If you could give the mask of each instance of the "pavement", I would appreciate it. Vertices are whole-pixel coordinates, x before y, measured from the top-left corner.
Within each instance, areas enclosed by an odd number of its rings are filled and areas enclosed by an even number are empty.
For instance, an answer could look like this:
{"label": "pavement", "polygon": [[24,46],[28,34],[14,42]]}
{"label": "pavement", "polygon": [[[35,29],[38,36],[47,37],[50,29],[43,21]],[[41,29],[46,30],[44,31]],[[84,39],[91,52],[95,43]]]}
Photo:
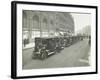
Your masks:
{"label": "pavement", "polygon": [[25,47],[23,44],[23,50],[26,49],[33,48],[35,45],[34,41],[33,43],[26,44]]}
{"label": "pavement", "polygon": [[32,59],[33,48],[23,50],[23,59],[22,57],[23,61],[23,67],[21,68],[26,69],[34,69],[49,68],[55,68],[70,67],[76,67],[87,66],[91,65],[89,63],[89,59],[87,59],[91,56],[89,56],[90,52],[90,47],[88,43],[88,42],[87,38],[86,40],[83,40],[78,42],[74,44],[69,47],[63,48],[65,49],[61,51],[61,52],[51,56],[44,60],[34,59]]}

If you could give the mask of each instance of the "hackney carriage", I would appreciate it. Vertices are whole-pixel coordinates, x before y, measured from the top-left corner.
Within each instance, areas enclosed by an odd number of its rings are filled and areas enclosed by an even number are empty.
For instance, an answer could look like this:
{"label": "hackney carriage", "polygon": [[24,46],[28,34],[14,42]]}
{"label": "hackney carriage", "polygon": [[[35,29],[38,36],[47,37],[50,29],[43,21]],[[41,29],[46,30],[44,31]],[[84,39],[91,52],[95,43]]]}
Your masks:
{"label": "hackney carriage", "polygon": [[35,40],[35,46],[32,57],[34,59],[38,59],[36,58],[41,59],[42,59],[42,60],[47,58],[49,56],[53,54],[56,54],[61,52],[64,48],[69,46],[79,41],[80,40],[82,40],[82,37],[78,36],[66,36],[68,37],[62,36],[64,37],[58,36],[60,37],[36,37]]}
{"label": "hackney carriage", "polygon": [[39,37],[36,37],[35,40],[35,47],[33,53],[33,58],[45,59],[46,58],[50,55],[57,53],[58,53],[64,48],[64,44],[61,43],[63,43],[63,39],[58,37],[41,37],[43,38]]}

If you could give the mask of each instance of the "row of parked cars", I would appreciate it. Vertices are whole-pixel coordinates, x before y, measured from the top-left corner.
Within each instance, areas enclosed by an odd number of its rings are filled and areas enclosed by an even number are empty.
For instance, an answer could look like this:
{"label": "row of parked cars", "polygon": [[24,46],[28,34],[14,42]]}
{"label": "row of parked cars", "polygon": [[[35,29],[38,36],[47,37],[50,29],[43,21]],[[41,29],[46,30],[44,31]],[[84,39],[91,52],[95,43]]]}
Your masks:
{"label": "row of parked cars", "polygon": [[83,37],[79,36],[70,36],[66,37],[41,37],[43,38],[39,37],[36,37],[35,40],[35,46],[32,57],[34,59],[40,59],[44,60],[45,59],[50,55],[58,53],[60,53],[64,48],[69,46],[79,41],[79,40],[83,40]]}

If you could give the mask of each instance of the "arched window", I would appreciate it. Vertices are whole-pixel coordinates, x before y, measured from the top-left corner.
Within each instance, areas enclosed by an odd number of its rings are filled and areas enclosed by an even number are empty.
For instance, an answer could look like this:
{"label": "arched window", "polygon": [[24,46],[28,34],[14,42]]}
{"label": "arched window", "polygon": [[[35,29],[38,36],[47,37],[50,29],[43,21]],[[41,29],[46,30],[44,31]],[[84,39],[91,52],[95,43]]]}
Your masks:
{"label": "arched window", "polygon": [[23,11],[23,18],[27,18],[27,16],[26,11]]}
{"label": "arched window", "polygon": [[43,19],[42,23],[43,21],[42,26],[42,36],[46,37],[47,35],[48,37],[48,22],[46,18],[43,18]]}
{"label": "arched window", "polygon": [[27,16],[26,11],[23,11],[23,28],[26,29],[27,29]]}
{"label": "arched window", "polygon": [[43,20],[43,27],[42,25],[43,30],[48,30],[47,21],[47,19],[45,17]]}
{"label": "arched window", "polygon": [[33,18],[33,30],[39,29],[39,16],[38,15],[34,15]]}
{"label": "arched window", "polygon": [[32,31],[33,29],[32,34],[32,38],[34,39],[36,37],[40,37],[40,33],[39,20],[39,16],[38,15],[34,15],[32,19],[33,19],[33,24],[32,22],[33,26],[32,24]]}
{"label": "arched window", "polygon": [[55,25],[54,24],[53,20],[50,21],[51,25]]}

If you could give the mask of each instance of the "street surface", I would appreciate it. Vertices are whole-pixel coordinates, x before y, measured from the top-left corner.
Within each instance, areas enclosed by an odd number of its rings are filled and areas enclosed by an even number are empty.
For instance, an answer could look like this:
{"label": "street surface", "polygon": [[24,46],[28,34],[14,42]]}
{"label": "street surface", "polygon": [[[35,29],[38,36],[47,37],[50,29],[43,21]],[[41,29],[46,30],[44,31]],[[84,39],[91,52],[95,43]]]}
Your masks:
{"label": "street surface", "polygon": [[85,66],[89,66],[89,63],[88,58],[90,54],[90,47],[88,43],[88,42],[87,38],[86,40],[83,40],[76,43],[68,47],[64,48],[65,49],[61,51],[61,52],[51,56],[44,60],[34,59],[31,58],[33,52],[33,48],[23,50],[23,55],[22,53],[23,59],[22,57],[23,62],[22,60],[23,64],[23,69],[33,69],[48,68],[55,68],[59,67],[57,68],[66,67],[78,67]]}

